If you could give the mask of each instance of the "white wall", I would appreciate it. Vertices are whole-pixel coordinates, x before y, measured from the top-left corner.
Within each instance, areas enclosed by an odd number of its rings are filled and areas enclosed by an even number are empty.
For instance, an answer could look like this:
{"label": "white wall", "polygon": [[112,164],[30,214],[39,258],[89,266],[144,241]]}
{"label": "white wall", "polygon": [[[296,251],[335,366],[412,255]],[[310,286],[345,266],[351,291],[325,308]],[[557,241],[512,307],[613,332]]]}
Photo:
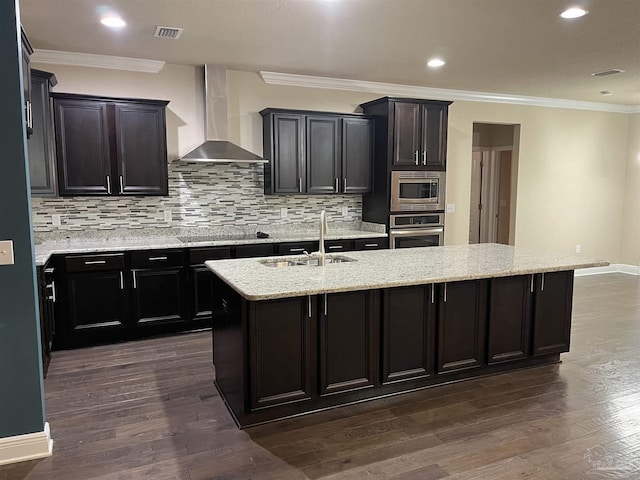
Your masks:
{"label": "white wall", "polygon": [[[623,206],[627,205],[624,215],[625,221],[638,218],[636,191],[640,185],[640,167],[633,160],[640,148],[639,115],[632,115],[565,109],[457,101],[450,106],[448,145],[447,203],[454,203],[456,211],[446,217],[446,244],[460,244],[468,242],[469,203],[473,122],[521,124],[515,245],[548,251],[572,254],[580,243],[584,257],[596,257],[614,262],[638,260],[635,240],[628,242],[625,237],[639,234],[640,221],[623,228]],[[55,72],[60,82],[55,91],[169,99],[169,149],[171,158],[190,150],[204,139],[201,70],[194,67],[168,65],[158,74],[135,73],[77,67],[39,65],[35,67]],[[229,135],[231,140],[256,153],[262,153],[262,129],[259,111],[267,107],[295,108],[354,113],[360,103],[382,96],[374,92],[352,92],[265,84],[256,73],[228,71]],[[638,175],[634,183],[631,174],[634,170]],[[625,176],[628,170],[625,198]]]}
{"label": "white wall", "polygon": [[637,266],[640,262],[640,114],[635,114],[630,116],[629,129],[629,141],[628,145],[624,208],[622,235],[621,236],[621,263]]}

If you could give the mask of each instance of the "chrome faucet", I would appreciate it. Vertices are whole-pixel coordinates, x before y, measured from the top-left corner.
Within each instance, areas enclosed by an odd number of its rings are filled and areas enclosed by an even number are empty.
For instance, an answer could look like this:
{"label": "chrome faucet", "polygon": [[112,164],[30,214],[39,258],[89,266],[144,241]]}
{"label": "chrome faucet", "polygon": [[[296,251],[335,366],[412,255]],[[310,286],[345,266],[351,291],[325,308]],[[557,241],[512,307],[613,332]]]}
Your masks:
{"label": "chrome faucet", "polygon": [[319,266],[325,266],[325,252],[324,237],[328,230],[328,224],[326,212],[323,208],[320,215],[320,225],[319,248],[319,252],[318,250],[319,258]]}

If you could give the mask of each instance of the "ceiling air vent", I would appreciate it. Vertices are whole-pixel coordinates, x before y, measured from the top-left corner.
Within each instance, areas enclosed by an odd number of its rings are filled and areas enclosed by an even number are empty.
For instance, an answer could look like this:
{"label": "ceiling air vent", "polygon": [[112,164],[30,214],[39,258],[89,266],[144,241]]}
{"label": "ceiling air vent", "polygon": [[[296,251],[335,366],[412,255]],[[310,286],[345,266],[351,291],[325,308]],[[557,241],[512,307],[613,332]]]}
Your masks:
{"label": "ceiling air vent", "polygon": [[172,27],[162,26],[157,26],[155,32],[154,36],[159,38],[174,39],[176,40],[179,39],[183,31],[183,28]]}
{"label": "ceiling air vent", "polygon": [[606,70],[590,74],[591,76],[602,77],[617,74],[625,72],[623,71],[625,70],[617,69],[608,69],[610,70]]}

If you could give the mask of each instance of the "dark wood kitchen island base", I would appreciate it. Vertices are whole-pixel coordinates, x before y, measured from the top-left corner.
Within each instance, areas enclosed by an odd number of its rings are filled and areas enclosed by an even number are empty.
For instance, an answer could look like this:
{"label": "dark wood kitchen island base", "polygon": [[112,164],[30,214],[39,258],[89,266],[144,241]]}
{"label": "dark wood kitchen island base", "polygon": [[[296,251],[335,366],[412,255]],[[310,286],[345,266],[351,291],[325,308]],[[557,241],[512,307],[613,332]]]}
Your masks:
{"label": "dark wood kitchen island base", "polygon": [[217,388],[238,425],[243,427],[334,407],[496,373],[559,362],[559,353],[568,351],[574,271],[565,271],[436,284],[334,293],[250,302],[221,281],[218,290],[224,314],[214,322],[213,345]]}

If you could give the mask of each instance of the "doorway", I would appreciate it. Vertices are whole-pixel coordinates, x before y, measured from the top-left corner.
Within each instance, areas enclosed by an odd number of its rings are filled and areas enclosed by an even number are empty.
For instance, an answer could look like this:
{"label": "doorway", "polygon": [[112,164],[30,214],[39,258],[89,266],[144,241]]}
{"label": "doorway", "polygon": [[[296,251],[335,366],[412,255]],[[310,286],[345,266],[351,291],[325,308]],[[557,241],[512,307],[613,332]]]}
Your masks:
{"label": "doorway", "polygon": [[469,243],[491,243],[514,244],[515,205],[517,182],[517,158],[519,139],[519,125],[474,123],[473,128],[472,174],[471,183],[469,233]]}

